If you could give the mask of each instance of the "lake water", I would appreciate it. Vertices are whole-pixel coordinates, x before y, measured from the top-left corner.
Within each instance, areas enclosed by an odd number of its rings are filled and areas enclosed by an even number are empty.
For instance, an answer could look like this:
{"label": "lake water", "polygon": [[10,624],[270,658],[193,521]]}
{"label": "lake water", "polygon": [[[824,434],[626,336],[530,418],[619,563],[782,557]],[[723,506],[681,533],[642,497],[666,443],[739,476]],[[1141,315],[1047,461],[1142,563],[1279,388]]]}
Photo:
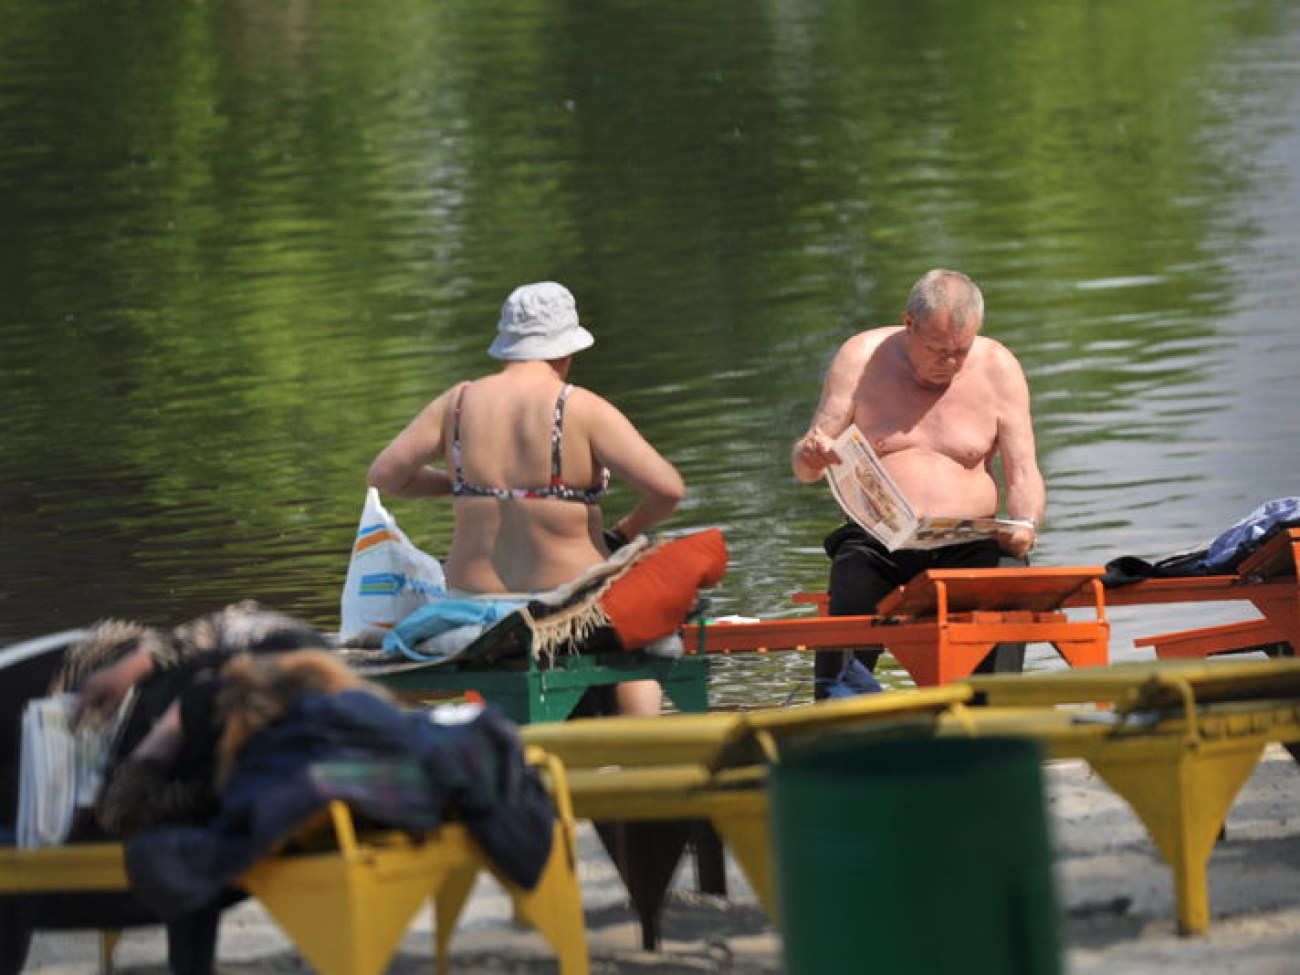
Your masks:
{"label": "lake water", "polygon": [[[795,482],[785,458],[810,417],[829,356],[855,330],[896,320],[912,282],[930,266],[960,267],[985,286],[988,333],[1013,348],[1029,373],[1050,513],[1036,558],[1040,564],[1099,564],[1124,553],[1155,558],[1205,541],[1269,498],[1300,494],[1300,322],[1300,6],[1281,0],[1083,4],[1034,0],[835,2],[552,4],[540,0],[131,2],[0,0],[0,529],[0,642],[119,616],[169,624],[248,596],[332,627],[369,459],[436,392],[493,366],[485,354],[504,295],[526,280],[565,281],[599,341],[576,361],[574,379],[613,399],[685,474],[692,494],[666,532],[722,527],[732,559],[712,611],[769,617],[793,612],[790,593],[825,586],[820,538],[839,520],[827,490]],[[714,685],[719,703],[772,703],[807,691],[808,660],[786,654],[724,661]],[[1134,660],[1133,636],[1243,616],[1230,608],[1116,610],[1113,657]],[[438,554],[450,538],[446,505],[397,502],[391,508],[418,543]],[[628,497],[616,489],[605,510],[617,518]],[[1050,650],[1036,648],[1031,667],[1055,666]]]}

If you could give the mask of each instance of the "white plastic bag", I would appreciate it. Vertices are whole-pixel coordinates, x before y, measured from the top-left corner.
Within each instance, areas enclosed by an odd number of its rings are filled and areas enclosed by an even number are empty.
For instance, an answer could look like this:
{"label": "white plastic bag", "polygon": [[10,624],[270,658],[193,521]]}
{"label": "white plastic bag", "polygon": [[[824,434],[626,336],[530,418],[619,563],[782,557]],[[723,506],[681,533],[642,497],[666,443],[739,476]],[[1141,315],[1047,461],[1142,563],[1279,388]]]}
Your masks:
{"label": "white plastic bag", "polygon": [[341,600],[340,643],[375,642],[414,610],[447,594],[444,573],[438,560],[413,545],[380,501],[378,490],[372,487],[368,490],[352,553]]}

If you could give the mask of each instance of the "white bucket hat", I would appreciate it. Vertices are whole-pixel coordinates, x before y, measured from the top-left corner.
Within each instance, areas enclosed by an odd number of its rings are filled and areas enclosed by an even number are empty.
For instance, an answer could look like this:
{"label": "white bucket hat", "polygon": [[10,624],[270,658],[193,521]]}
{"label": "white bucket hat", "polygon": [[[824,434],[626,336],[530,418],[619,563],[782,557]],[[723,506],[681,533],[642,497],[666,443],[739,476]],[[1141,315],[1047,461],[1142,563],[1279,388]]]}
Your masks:
{"label": "white bucket hat", "polygon": [[522,286],[513,291],[504,304],[498,326],[498,336],[487,351],[495,358],[508,361],[527,361],[560,359],[594,345],[594,336],[578,322],[575,299],[569,290],[556,282],[540,282]]}

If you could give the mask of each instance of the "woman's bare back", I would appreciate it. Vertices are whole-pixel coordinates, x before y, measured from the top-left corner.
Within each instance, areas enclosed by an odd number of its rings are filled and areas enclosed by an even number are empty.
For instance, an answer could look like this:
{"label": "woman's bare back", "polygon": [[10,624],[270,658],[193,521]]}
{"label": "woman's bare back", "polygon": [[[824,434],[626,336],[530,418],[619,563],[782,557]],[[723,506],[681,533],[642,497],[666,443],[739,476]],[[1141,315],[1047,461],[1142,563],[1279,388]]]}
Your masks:
{"label": "woman's bare back", "polygon": [[[598,505],[554,497],[496,497],[463,493],[454,499],[455,527],[452,546],[445,568],[450,586],[469,592],[533,592],[560,586],[606,557],[600,544],[601,519]],[[556,407],[566,383],[552,372],[516,368],[466,385],[455,394],[459,409],[459,471],[455,470],[457,411],[454,403],[443,421],[452,477],[480,490],[542,493],[551,488]],[[603,474],[586,435],[583,397],[569,394],[558,430],[561,439],[559,473],[561,482],[572,492],[601,487]]]}

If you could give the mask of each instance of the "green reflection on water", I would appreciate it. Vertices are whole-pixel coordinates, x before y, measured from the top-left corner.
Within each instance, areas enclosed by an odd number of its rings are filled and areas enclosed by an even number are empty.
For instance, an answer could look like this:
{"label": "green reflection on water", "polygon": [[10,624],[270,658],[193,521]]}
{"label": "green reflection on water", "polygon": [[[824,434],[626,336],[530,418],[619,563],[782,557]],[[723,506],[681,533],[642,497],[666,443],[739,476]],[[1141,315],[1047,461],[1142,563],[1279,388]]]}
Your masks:
{"label": "green reflection on water", "polygon": [[[855,329],[894,320],[912,281],[930,265],[961,266],[987,285],[990,333],[1019,353],[1032,379],[1040,442],[1058,516],[1094,548],[1178,488],[1189,495],[1208,474],[1191,462],[1170,472],[1135,457],[1110,485],[1099,480],[1094,455],[1133,443],[1166,452],[1204,416],[1228,405],[1206,378],[1237,337],[1223,327],[1241,290],[1224,257],[1253,232],[1233,205],[1249,189],[1249,90],[1237,72],[1257,44],[1277,31],[1286,4],[989,2],[704,4],[489,2],[0,3],[7,27],[0,45],[0,248],[0,407],[9,421],[0,458],[11,635],[28,635],[109,613],[170,620],[251,595],[330,624],[370,456],[436,391],[490,366],[483,355],[502,297],[520,281],[554,277],[571,285],[599,343],[576,364],[575,379],[612,397],[685,472],[693,494],[671,530],[721,524],[732,545],[732,571],[714,596],[719,612],[785,612],[788,593],[822,584],[821,536],[837,519],[825,492],[795,484],[786,471],[786,447],[808,421],[829,355]],[[449,538],[446,508],[396,504],[399,519],[435,553]]]}

